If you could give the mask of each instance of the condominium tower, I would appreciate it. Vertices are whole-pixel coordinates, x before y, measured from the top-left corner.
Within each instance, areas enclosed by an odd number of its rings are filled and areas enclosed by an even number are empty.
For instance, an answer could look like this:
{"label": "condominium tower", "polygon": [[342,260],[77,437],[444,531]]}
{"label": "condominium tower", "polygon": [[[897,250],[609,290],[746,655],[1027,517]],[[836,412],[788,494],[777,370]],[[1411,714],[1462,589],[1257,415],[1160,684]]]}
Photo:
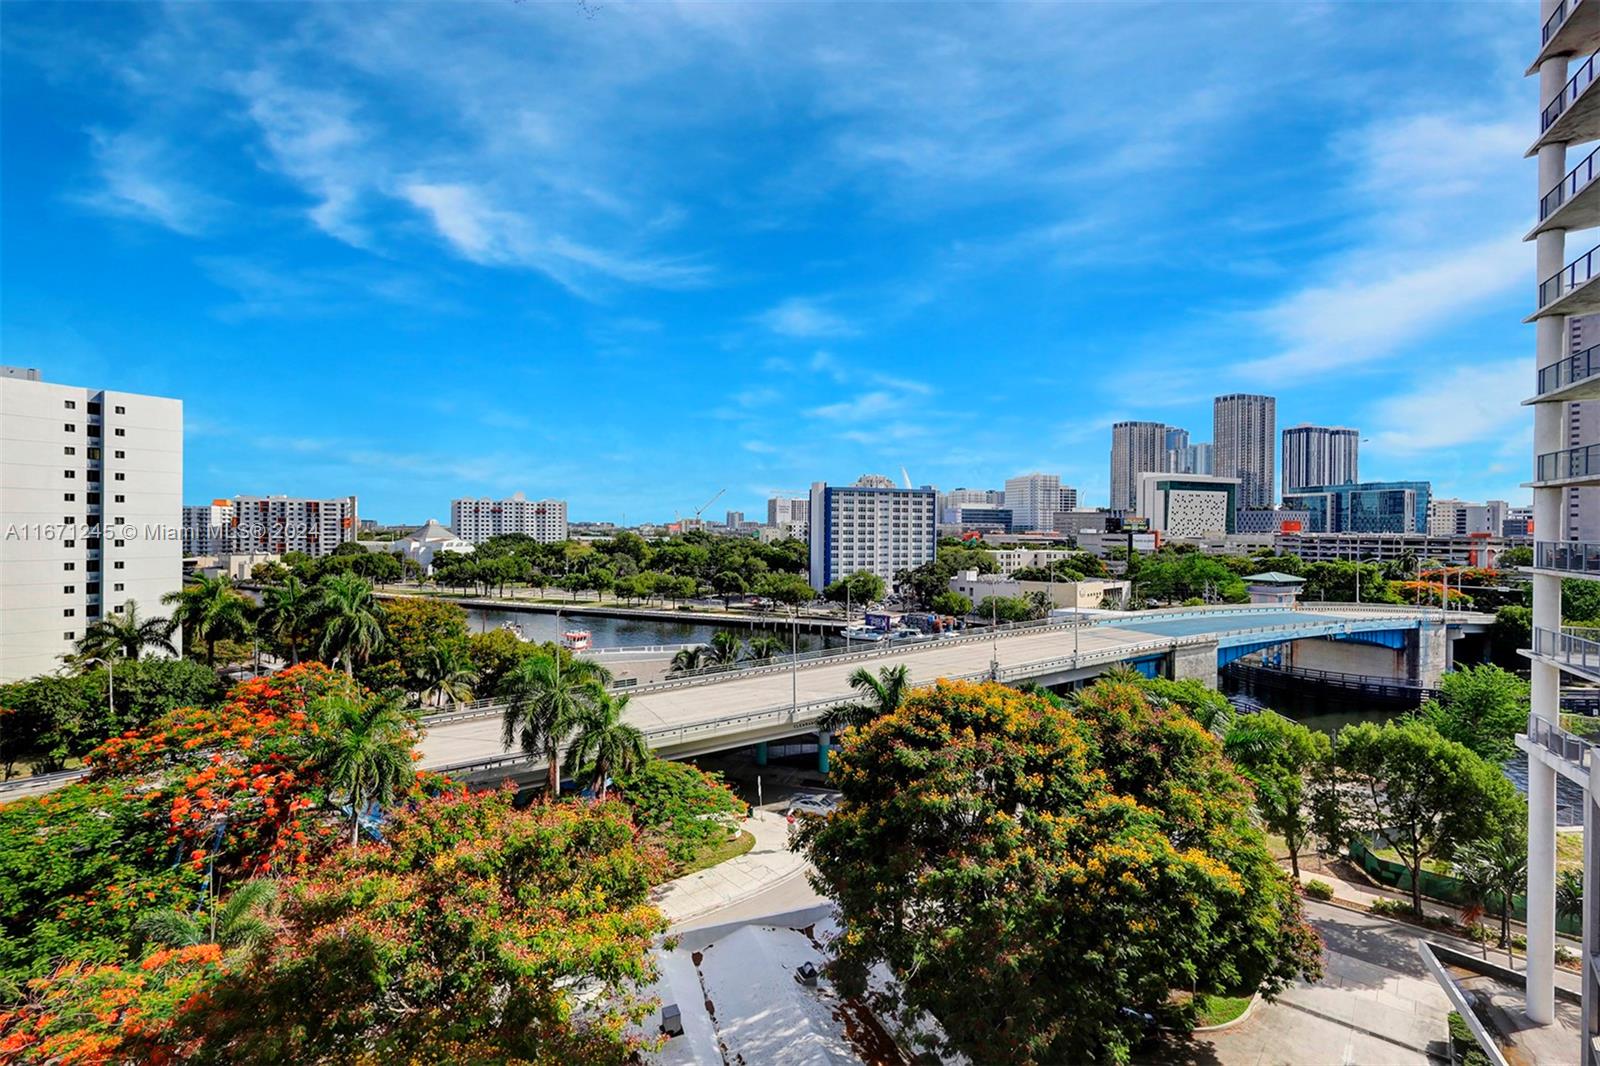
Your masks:
{"label": "condominium tower", "polygon": [[809,518],[810,582],[819,591],[838,578],[864,570],[875,574],[892,587],[897,573],[933,561],[937,543],[936,491],[930,487],[915,489],[899,488],[886,478],[867,475],[851,486],[830,486],[821,481],[811,485]]}
{"label": "condominium tower", "polygon": [[1004,490],[1004,507],[1012,512],[1012,529],[1023,531],[1051,529],[1054,515],[1061,507],[1062,492],[1059,475],[1036,472],[1006,479]]}
{"label": "condominium tower", "polygon": [[209,555],[298,552],[314,557],[328,556],[342,544],[356,541],[359,529],[356,496],[324,498],[239,495],[231,499],[215,499],[208,505],[184,506],[182,528],[185,555]]}
{"label": "condominium tower", "polygon": [[1109,505],[1111,511],[1124,515],[1134,515],[1137,506],[1139,474],[1167,471],[1167,426],[1159,422],[1125,421],[1113,423],[1110,462],[1110,482]]}
{"label": "condominium tower", "polygon": [[1214,474],[1219,477],[1237,479],[1240,484],[1238,506],[1242,509],[1270,508],[1276,501],[1274,456],[1276,440],[1275,399],[1269,396],[1250,394],[1230,394],[1214,398],[1213,422]]}
{"label": "condominium tower", "polygon": [[1302,424],[1282,430],[1282,491],[1285,496],[1306,487],[1350,484],[1358,481],[1359,430]]}
{"label": "condominium tower", "polygon": [[[1532,581],[1531,719],[1518,743],[1528,754],[1528,812],[1526,1016],[1534,1025],[1554,1023],[1555,883],[1555,783],[1558,772],[1582,788],[1582,822],[1592,830],[1600,821],[1583,742],[1559,729],[1561,675],[1600,684],[1600,641],[1562,626],[1562,579],[1599,577],[1589,546],[1575,551],[1564,537],[1563,512],[1570,490],[1600,487],[1600,439],[1589,437],[1580,417],[1575,440],[1570,406],[1588,407],[1600,397],[1600,362],[1593,347],[1573,348],[1573,319],[1600,312],[1600,257],[1592,249],[1567,262],[1566,232],[1600,226],[1600,184],[1589,148],[1569,172],[1568,146],[1600,140],[1600,92],[1594,76],[1600,29],[1590,0],[1541,0],[1534,60],[1527,73],[1538,74],[1539,132],[1527,155],[1537,157],[1537,210],[1529,238],[1535,242],[1537,292],[1534,311],[1536,384],[1533,396],[1535,467],[1532,481],[1535,543]],[[1587,841],[1581,912],[1584,936],[1581,1025],[1573,1058],[1589,1066],[1597,1063],[1595,1037],[1600,1031],[1600,986],[1596,982],[1595,938],[1600,929],[1600,851]],[[1571,72],[1567,67],[1573,56],[1589,56]]]}
{"label": "condominium tower", "polygon": [[161,597],[182,587],[182,562],[179,529],[183,463],[183,416],[181,400],[44,382],[37,370],[0,367],[0,683],[55,671],[88,627],[135,600],[143,617],[166,616]]}
{"label": "condominium tower", "polygon": [[518,533],[524,534],[542,542],[558,542],[568,539],[567,503],[562,500],[548,499],[529,501],[521,491],[504,500],[461,498],[452,501],[452,531],[465,540],[475,545],[494,536]]}

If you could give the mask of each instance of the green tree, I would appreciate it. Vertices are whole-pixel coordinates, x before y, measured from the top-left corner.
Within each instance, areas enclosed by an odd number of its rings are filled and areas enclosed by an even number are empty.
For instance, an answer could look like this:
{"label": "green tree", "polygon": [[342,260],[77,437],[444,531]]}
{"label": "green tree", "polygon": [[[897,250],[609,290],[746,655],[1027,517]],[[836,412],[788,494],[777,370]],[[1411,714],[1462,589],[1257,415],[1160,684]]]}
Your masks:
{"label": "green tree", "polygon": [[904,665],[880,668],[877,676],[865,667],[858,668],[849,676],[849,684],[859,695],[858,700],[826,709],[818,724],[824,730],[831,733],[842,732],[845,728],[860,727],[880,717],[891,714],[899,708],[911,690],[908,668]]}
{"label": "green tree", "polygon": [[712,665],[731,665],[738,662],[743,654],[745,645],[741,638],[731,630],[720,629],[713,634],[705,655],[706,660]]}
{"label": "green tree", "polygon": [[1311,838],[1314,817],[1310,801],[1310,783],[1331,758],[1331,743],[1327,735],[1310,729],[1270,711],[1238,716],[1226,732],[1223,750],[1254,786],[1257,810],[1266,828],[1284,839],[1290,855],[1293,875],[1298,879],[1300,871],[1298,857]]}
{"label": "green tree", "polygon": [[984,598],[977,606],[974,613],[978,618],[996,623],[1016,623],[1030,620],[1035,617],[1035,607],[1024,597],[989,596]]}
{"label": "green tree", "polygon": [[469,657],[460,645],[451,643],[433,647],[424,655],[417,678],[419,695],[424,700],[434,699],[441,707],[450,702],[460,703],[473,699],[473,686],[479,678]]}
{"label": "green tree", "polygon": [[385,847],[336,851],[286,888],[279,936],[267,941],[180,1020],[181,1036],[198,1041],[208,1062],[428,1062],[434,1063],[529,1062],[595,1064],[631,1061],[647,1048],[638,1030],[651,1005],[640,993],[656,977],[650,951],[667,924],[649,901],[649,888],[665,869],[658,853],[638,845],[625,806],[619,803],[514,807],[511,790],[466,794],[452,793],[394,812],[385,825]]}
{"label": "green tree", "polygon": [[652,758],[616,778],[618,792],[634,811],[634,819],[648,839],[664,848],[673,862],[680,866],[691,861],[700,851],[728,839],[747,807],[721,780],[720,775],[708,773],[688,763]]}
{"label": "green tree", "polygon": [[431,656],[436,650],[448,648],[465,654],[469,636],[466,610],[456,603],[425,597],[404,597],[385,600],[381,604],[386,652],[397,658],[406,675],[415,678],[422,674]]}
{"label": "green tree", "polygon": [[670,668],[672,672],[682,672],[695,670],[701,668],[706,663],[706,650],[704,646],[697,645],[679,649],[672,658]]}
{"label": "green tree", "polygon": [[885,592],[885,584],[881,577],[869,571],[859,570],[849,575],[838,579],[828,585],[823,594],[823,598],[829,601],[842,604],[848,601],[851,606],[865,607],[882,599]]}
{"label": "green tree", "polygon": [[772,660],[782,655],[787,649],[787,645],[779,638],[771,634],[759,634],[751,638],[748,644],[748,654],[752,660],[764,662]]}
{"label": "green tree", "polygon": [[257,623],[260,634],[278,647],[287,650],[291,664],[298,664],[300,645],[307,640],[313,617],[315,605],[313,594],[299,577],[286,571],[282,580],[263,589],[261,595],[261,605]]}
{"label": "green tree", "polygon": [[411,724],[395,701],[383,696],[363,701],[344,696],[329,696],[318,710],[319,716],[332,719],[330,727],[319,732],[314,758],[334,793],[343,794],[350,809],[351,848],[359,843],[360,818],[372,807],[386,808],[409,787],[414,774]]}
{"label": "green tree", "polygon": [[553,799],[559,796],[561,784],[560,760],[566,741],[605,693],[604,684],[610,678],[602,669],[585,660],[573,660],[564,664],[558,655],[539,655],[525,660],[503,680],[501,695],[508,701],[503,721],[503,742],[508,748],[515,742],[529,755],[543,755],[547,766],[547,794]]}
{"label": "green tree", "polygon": [[794,574],[780,573],[770,573],[763,576],[756,584],[754,590],[757,595],[786,606],[797,607],[813,601],[816,597],[816,593],[804,578]]}
{"label": "green tree", "polygon": [[1441,676],[1439,699],[1426,701],[1416,714],[1446,739],[1461,743],[1486,759],[1501,761],[1515,753],[1514,737],[1527,729],[1530,701],[1529,683],[1495,665],[1483,664],[1459,669]]}
{"label": "green tree", "polygon": [[477,690],[486,693],[498,692],[504,677],[523,660],[534,655],[543,653],[539,645],[525,641],[512,632],[497,628],[483,633],[471,634],[467,641],[467,654],[477,675]]}
{"label": "green tree", "polygon": [[1275,865],[1249,815],[1250,790],[1223,757],[1218,742],[1185,714],[1150,709],[1137,685],[1113,684],[1071,711],[1005,686],[942,682],[914,692],[895,713],[846,734],[835,777],[843,798],[827,819],[807,819],[796,839],[816,869],[815,882],[838,906],[849,935],[836,941],[829,972],[842,996],[864,994],[870,972],[885,965],[901,983],[893,1006],[906,1020],[927,1014],[939,1019],[944,1040],[930,1052],[988,1062],[1121,1062],[1144,1035],[1143,1011],[1177,1027],[1186,1022],[1171,1000],[1173,991],[1274,995],[1297,976],[1318,976],[1320,947],[1286,873]]}
{"label": "green tree", "polygon": [[1532,635],[1532,612],[1530,607],[1507,605],[1498,609],[1489,634],[1489,640],[1496,662],[1515,665],[1522,661],[1518,651],[1531,647]]}
{"label": "green tree", "polygon": [[141,618],[135,601],[127,600],[120,613],[113,613],[92,624],[76,644],[76,655],[81,660],[96,658],[109,661],[116,658],[139,660],[144,649],[151,648],[174,655],[178,653],[170,638],[174,623],[164,617]]}
{"label": "green tree", "polygon": [[1507,966],[1512,965],[1510,925],[1513,899],[1526,888],[1528,855],[1526,826],[1515,822],[1507,822],[1498,833],[1488,838],[1469,842],[1457,848],[1451,867],[1452,872],[1474,899],[1494,908],[1500,919],[1500,946],[1507,950]]}
{"label": "green tree", "polygon": [[1523,545],[1519,545],[1505,549],[1500,554],[1497,561],[1498,568],[1508,571],[1533,566],[1533,551],[1531,547]]}
{"label": "green tree", "polygon": [[331,665],[341,665],[347,676],[353,676],[356,663],[365,663],[383,644],[385,635],[383,609],[379,604],[368,581],[354,574],[331,574],[320,581],[317,590],[315,617],[320,634],[317,644],[318,654]]}
{"label": "green tree", "polygon": [[249,631],[248,600],[234,589],[228,575],[209,576],[202,575],[178,590],[164,594],[162,602],[174,606],[170,621],[183,631],[186,648],[196,640],[203,642],[206,648],[206,665],[215,667],[215,644],[220,640],[241,638]]}
{"label": "green tree", "polygon": [[278,887],[276,882],[265,878],[246,881],[229,892],[213,913],[168,909],[146,911],[136,920],[135,929],[147,943],[179,948],[214,942],[227,950],[254,947],[269,938],[273,932],[271,920],[277,909]]}
{"label": "green tree", "polygon": [[1556,887],[1556,905],[1557,913],[1563,916],[1579,920],[1582,916],[1583,896],[1583,876],[1581,870],[1570,868],[1558,871]]}
{"label": "green tree", "polygon": [[587,768],[592,776],[594,794],[605,799],[608,781],[613,777],[631,774],[651,756],[643,732],[623,720],[629,699],[627,693],[615,696],[604,693],[581,710],[567,755],[566,769],[575,778]]}
{"label": "green tree", "polygon": [[[1153,705],[1161,708],[1174,707],[1182,710],[1199,721],[1209,731],[1220,738],[1226,735],[1235,718],[1234,708],[1226,696],[1196,679],[1173,680],[1162,678],[1147,678],[1130,669],[1125,680],[1142,687]],[[1113,676],[1109,670],[1103,677]]]}
{"label": "green tree", "polygon": [[936,613],[958,617],[963,617],[971,613],[973,609],[972,601],[964,594],[948,589],[932,597],[931,608]]}
{"label": "green tree", "polygon": [[1422,915],[1420,878],[1424,862],[1432,858],[1448,858],[1458,846],[1493,836],[1522,815],[1522,800],[1498,766],[1481,758],[1464,745],[1446,739],[1423,721],[1411,720],[1378,726],[1369,722],[1346,727],[1337,735],[1328,771],[1315,782],[1313,800],[1319,833],[1331,842],[1385,834],[1410,872],[1413,912]]}

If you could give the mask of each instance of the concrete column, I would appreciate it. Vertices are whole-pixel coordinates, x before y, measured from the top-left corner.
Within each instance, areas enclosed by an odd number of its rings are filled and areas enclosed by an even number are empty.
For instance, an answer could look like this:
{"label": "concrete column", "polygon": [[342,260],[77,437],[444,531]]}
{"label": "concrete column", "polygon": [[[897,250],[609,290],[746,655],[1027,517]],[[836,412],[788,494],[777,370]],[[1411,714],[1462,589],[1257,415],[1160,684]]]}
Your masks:
{"label": "concrete column", "polygon": [[821,730],[818,734],[818,769],[820,773],[827,774],[830,770],[830,759],[831,733]]}
{"label": "concrete column", "polygon": [[[1555,771],[1537,758],[1529,757],[1529,851],[1527,905],[1527,987],[1525,1011],[1530,1020],[1542,1025],[1554,1022]],[[1536,661],[1531,670],[1533,714],[1545,720],[1559,720],[1559,669]],[[1559,578],[1536,576],[1533,581],[1533,626],[1559,630],[1561,614]],[[1536,367],[1542,368],[1558,361],[1565,353],[1565,318],[1551,315],[1536,322]],[[1535,538],[1556,539],[1561,536],[1561,489],[1534,489]],[[1540,454],[1563,448],[1562,404],[1535,404],[1535,451]],[[1537,282],[1541,282],[1565,266],[1565,231],[1553,230],[1536,237]],[[1566,145],[1557,143],[1538,151],[1538,197],[1554,187],[1565,175]],[[1566,82],[1567,58],[1558,56],[1540,65],[1540,107],[1561,92]],[[1555,0],[1544,0],[1541,23],[1553,9]]]}
{"label": "concrete column", "polygon": [[758,766],[764,766],[768,765],[768,746],[767,742],[757,742],[755,745],[755,764]]}
{"label": "concrete column", "polygon": [[1598,1066],[1593,1037],[1600,1032],[1600,1020],[1597,1016],[1597,996],[1600,992],[1590,960],[1600,951],[1600,841],[1596,841],[1596,833],[1600,831],[1600,811],[1597,807],[1594,789],[1595,782],[1592,773],[1584,798],[1584,868],[1582,918],[1582,991],[1581,1042],[1583,1066]]}

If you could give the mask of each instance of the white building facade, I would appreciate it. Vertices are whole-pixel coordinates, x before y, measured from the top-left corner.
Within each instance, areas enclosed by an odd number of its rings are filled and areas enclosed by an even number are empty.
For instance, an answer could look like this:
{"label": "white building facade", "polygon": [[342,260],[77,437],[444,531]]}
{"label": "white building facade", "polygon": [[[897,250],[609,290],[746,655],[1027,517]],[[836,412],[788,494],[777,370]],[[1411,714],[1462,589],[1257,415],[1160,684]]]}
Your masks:
{"label": "white building facade", "polygon": [[168,615],[161,598],[182,585],[181,511],[183,460],[183,403],[176,399],[48,383],[34,370],[0,367],[0,682],[53,672],[89,626],[134,600],[146,618]]}
{"label": "white building facade", "polygon": [[553,499],[529,500],[519,492],[504,500],[461,498],[452,501],[451,530],[474,546],[494,536],[518,533],[524,534],[542,542],[557,542],[569,539],[567,501]]}
{"label": "white building facade", "polygon": [[213,500],[209,505],[183,507],[183,546],[186,555],[283,554],[296,551],[316,558],[331,554],[341,544],[355,542],[359,526],[356,496],[325,498],[241,495],[230,499]]}
{"label": "white building facade", "polygon": [[1167,436],[1169,427],[1159,422],[1126,421],[1113,423],[1110,462],[1110,510],[1119,515],[1136,515],[1139,476],[1143,473],[1167,471]]}
{"label": "white building facade", "polygon": [[1237,479],[1187,474],[1144,473],[1140,475],[1137,498],[1138,515],[1149,520],[1151,530],[1170,538],[1191,538],[1235,532],[1235,519],[1240,484]]}
{"label": "white building facade", "polygon": [[1050,529],[1054,516],[1061,508],[1062,490],[1059,475],[1035,472],[1006,480],[1003,496],[1005,508],[1012,512],[1012,530],[1023,531]]}
{"label": "white building facade", "polygon": [[809,524],[810,576],[812,587],[820,591],[836,579],[864,570],[876,574],[892,587],[896,573],[934,560],[937,543],[937,494],[933,488],[906,489],[882,484],[883,479],[867,476],[847,488],[816,481],[811,487]]}
{"label": "white building facade", "polygon": [[1304,424],[1283,429],[1282,434],[1282,492],[1286,494],[1308,487],[1348,484],[1358,482],[1359,450],[1360,435],[1358,430],[1344,427],[1329,427]]}

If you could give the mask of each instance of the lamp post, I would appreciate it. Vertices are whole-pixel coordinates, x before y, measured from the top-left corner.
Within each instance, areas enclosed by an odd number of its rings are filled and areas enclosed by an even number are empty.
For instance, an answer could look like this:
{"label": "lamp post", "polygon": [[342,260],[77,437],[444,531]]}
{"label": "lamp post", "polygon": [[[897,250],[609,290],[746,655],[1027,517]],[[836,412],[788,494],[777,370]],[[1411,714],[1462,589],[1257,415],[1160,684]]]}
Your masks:
{"label": "lamp post", "polygon": [[798,649],[797,642],[797,607],[791,605],[790,611],[791,617],[791,722],[796,718],[798,705],[797,694]]}
{"label": "lamp post", "polygon": [[114,673],[111,662],[106,659],[91,657],[84,661],[99,663],[106,667],[108,678],[108,714],[114,720],[115,713],[114,704]]}
{"label": "lamp post", "polygon": [[997,597],[991,596],[991,657],[990,672],[992,681],[998,681],[999,664],[998,659],[998,644]]}

